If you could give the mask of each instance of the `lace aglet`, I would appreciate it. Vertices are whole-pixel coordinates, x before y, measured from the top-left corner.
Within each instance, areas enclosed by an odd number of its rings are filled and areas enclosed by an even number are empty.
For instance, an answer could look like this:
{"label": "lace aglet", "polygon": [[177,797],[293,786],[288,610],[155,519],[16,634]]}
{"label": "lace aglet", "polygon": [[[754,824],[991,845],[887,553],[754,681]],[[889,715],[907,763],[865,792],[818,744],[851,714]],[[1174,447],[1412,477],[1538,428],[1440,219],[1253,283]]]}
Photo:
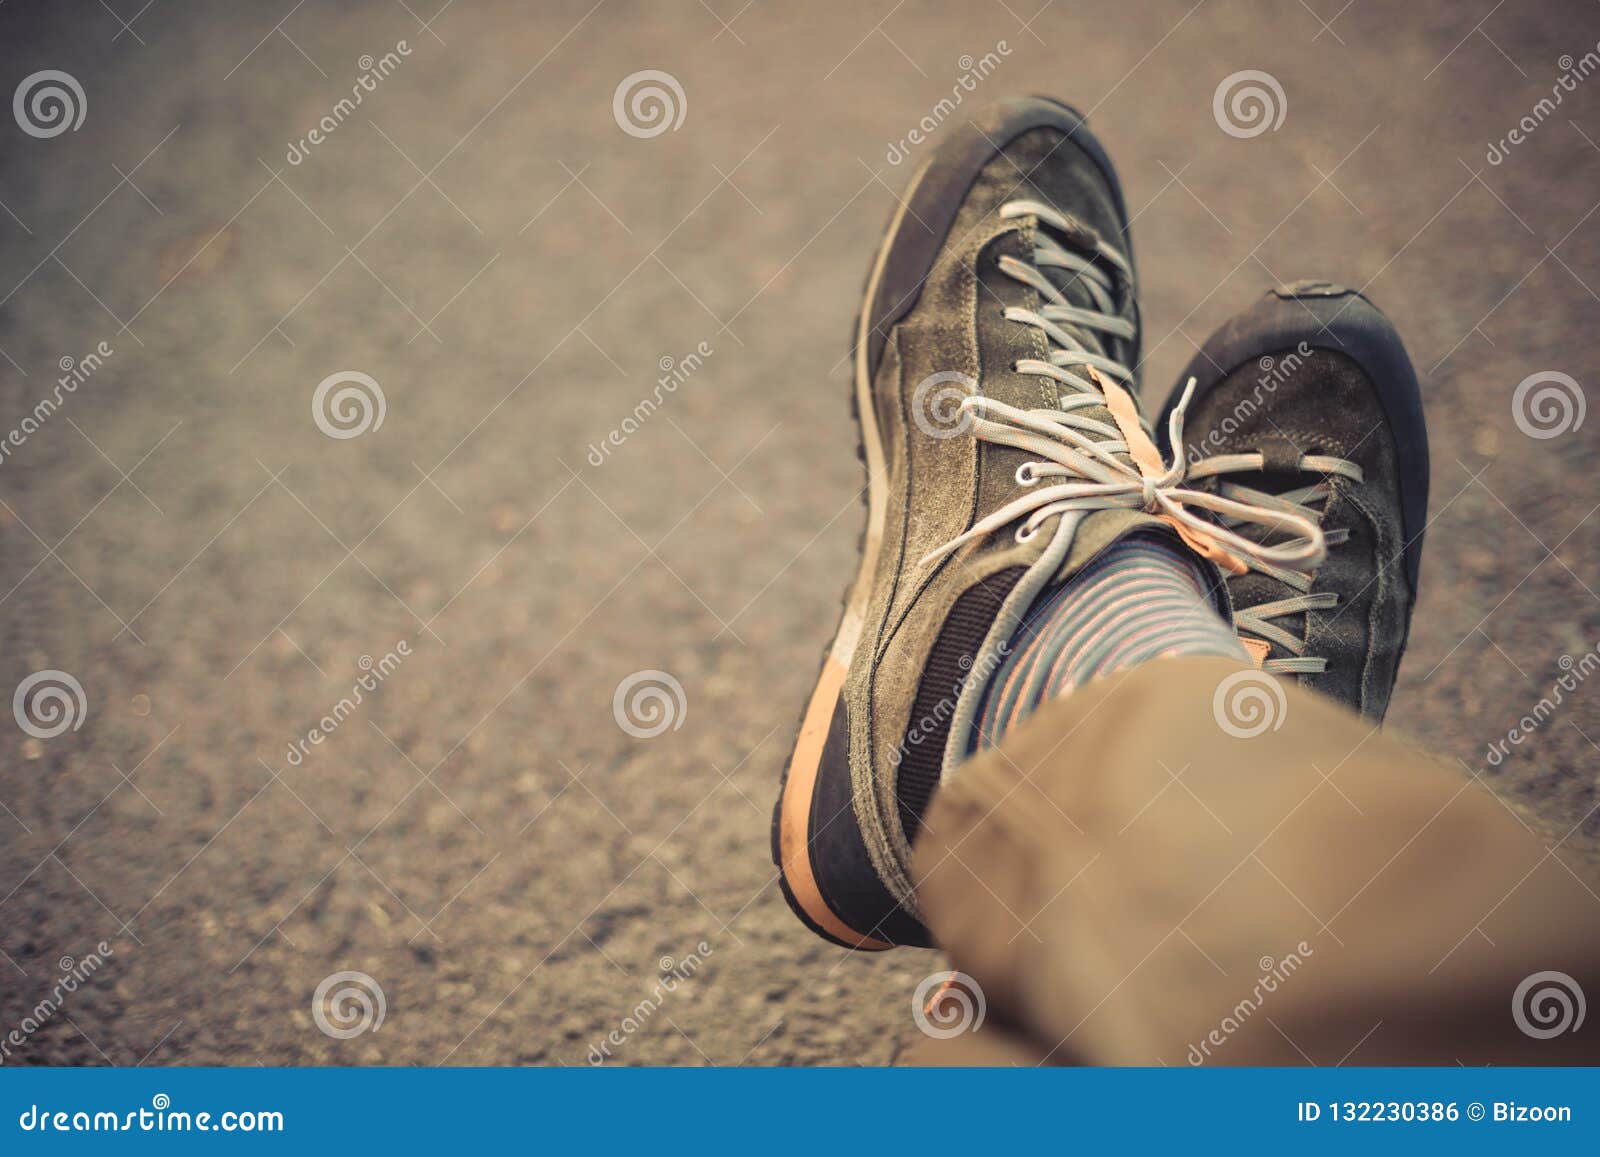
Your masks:
{"label": "lace aglet", "polygon": [[1183,436],[1184,420],[1188,406],[1198,386],[1198,379],[1194,376],[1190,376],[1177,404],[1171,412],[1168,423],[1169,443],[1173,456],[1175,469],[1185,466],[1183,458]]}

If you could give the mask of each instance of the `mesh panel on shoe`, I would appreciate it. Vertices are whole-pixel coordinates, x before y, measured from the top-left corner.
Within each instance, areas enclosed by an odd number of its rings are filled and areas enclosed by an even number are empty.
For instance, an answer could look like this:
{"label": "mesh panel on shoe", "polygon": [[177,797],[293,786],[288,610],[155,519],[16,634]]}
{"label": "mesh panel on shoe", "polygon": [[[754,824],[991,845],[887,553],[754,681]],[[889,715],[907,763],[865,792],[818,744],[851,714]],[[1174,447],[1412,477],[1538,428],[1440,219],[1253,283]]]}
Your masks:
{"label": "mesh panel on shoe", "polygon": [[971,674],[972,662],[1010,590],[1025,572],[1024,566],[1004,569],[975,584],[956,599],[933,647],[919,683],[908,727],[898,749],[900,756],[895,788],[900,819],[907,841],[913,843],[920,829],[921,819],[939,783],[951,719],[964,682]]}

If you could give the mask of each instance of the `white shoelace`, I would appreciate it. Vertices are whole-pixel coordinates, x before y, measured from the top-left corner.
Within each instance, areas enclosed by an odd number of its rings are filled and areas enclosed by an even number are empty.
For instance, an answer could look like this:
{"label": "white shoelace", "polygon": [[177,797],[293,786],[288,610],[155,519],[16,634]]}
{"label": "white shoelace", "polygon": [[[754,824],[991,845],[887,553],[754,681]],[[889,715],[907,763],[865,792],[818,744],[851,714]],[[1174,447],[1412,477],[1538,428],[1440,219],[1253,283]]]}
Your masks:
{"label": "white shoelace", "polygon": [[[1032,263],[1003,255],[999,264],[1004,274],[1035,289],[1043,300],[1038,310],[1007,307],[1004,317],[1042,332],[1047,339],[1047,358],[1019,360],[1014,370],[1047,378],[1062,388],[1057,409],[1023,409],[978,394],[962,400],[977,440],[1024,450],[1038,457],[1019,466],[1015,479],[1024,492],[922,559],[927,566],[1021,518],[1016,541],[1026,542],[1052,519],[1058,520],[1050,542],[1008,593],[973,662],[974,670],[990,671],[1032,603],[1050,583],[1069,551],[1079,523],[1089,511],[1143,508],[1170,523],[1188,545],[1234,575],[1253,565],[1283,572],[1317,567],[1325,556],[1326,540],[1317,521],[1300,510],[1195,490],[1184,485],[1183,418],[1197,383],[1191,378],[1168,424],[1174,460],[1164,464],[1130,391],[1135,375],[1130,366],[1090,348],[1065,326],[1127,340],[1135,336],[1135,325],[1120,315],[1117,297],[1119,279],[1125,300],[1132,292],[1132,270],[1127,258],[1088,229],[1039,201],[1021,200],[1003,205],[1001,218],[1030,217],[1084,249],[1086,256],[1068,251],[1051,234],[1036,228]],[[941,776],[949,779],[964,760],[985,681],[965,683],[952,716]],[[1096,305],[1091,309],[1073,304],[1041,270],[1047,268],[1069,269]],[[1268,538],[1283,532],[1292,536],[1285,542],[1253,541],[1232,527],[1252,523]],[[1101,406],[1111,411],[1113,424],[1085,413]],[[1194,508],[1212,513],[1216,520],[1194,513]]]}
{"label": "white shoelace", "polygon": [[[1049,344],[1049,360],[1023,359],[1014,366],[1018,372],[1041,375],[1066,388],[1055,409],[1023,409],[977,394],[962,401],[977,439],[1039,455],[1016,470],[1017,484],[1027,490],[922,559],[928,565],[1020,518],[1015,540],[1026,543],[1047,521],[1072,511],[1143,509],[1170,523],[1190,546],[1236,575],[1250,565],[1281,571],[1313,570],[1325,557],[1326,541],[1317,520],[1292,503],[1265,503],[1188,488],[1182,437],[1184,415],[1197,383],[1191,378],[1168,424],[1173,461],[1163,464],[1129,390],[1134,371],[1118,361],[1089,349],[1062,324],[1131,339],[1134,324],[1113,313],[1113,279],[1090,260],[1070,252],[1040,230],[1032,265],[1007,256],[1000,258],[1001,271],[1038,291],[1045,302],[1038,310],[1008,307],[1004,317],[1044,332]],[[1019,200],[1002,206],[1001,217],[1031,216],[1070,237],[1078,238],[1125,275],[1131,271],[1120,253],[1044,203]],[[1074,270],[1101,309],[1074,307],[1041,271],[1041,265]],[[1231,528],[1248,523],[1290,539],[1274,544],[1248,538]],[[1115,426],[1079,412],[1100,407],[1111,410]],[[1219,516],[1215,520],[1193,513],[1197,508]]]}
{"label": "white shoelace", "polygon": [[[1297,570],[1254,564],[1250,567],[1278,581],[1299,593],[1286,598],[1268,601],[1235,613],[1235,625],[1240,631],[1287,651],[1291,657],[1264,660],[1262,669],[1279,674],[1318,674],[1327,670],[1328,659],[1306,654],[1306,640],[1296,637],[1272,620],[1310,611],[1332,609],[1340,603],[1336,592],[1310,592],[1314,576]],[[1365,480],[1360,465],[1333,455],[1302,455],[1296,466],[1304,473],[1321,475],[1323,480],[1274,495],[1230,481],[1218,481],[1221,494],[1251,504],[1301,512],[1319,523],[1332,491],[1331,476],[1341,476],[1359,484]],[[1260,452],[1214,456],[1191,465],[1187,476],[1193,479],[1261,471],[1266,463]],[[1336,546],[1348,539],[1348,530],[1323,531],[1327,546]]]}

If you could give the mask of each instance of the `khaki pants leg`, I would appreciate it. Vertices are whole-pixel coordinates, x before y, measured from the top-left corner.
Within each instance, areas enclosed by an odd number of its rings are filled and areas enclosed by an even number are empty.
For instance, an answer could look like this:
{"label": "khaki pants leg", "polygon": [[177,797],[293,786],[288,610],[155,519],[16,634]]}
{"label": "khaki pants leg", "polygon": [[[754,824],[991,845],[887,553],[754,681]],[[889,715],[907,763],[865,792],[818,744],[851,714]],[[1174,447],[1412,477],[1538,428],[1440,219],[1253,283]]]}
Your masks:
{"label": "khaki pants leg", "polygon": [[[1600,899],[1509,808],[1465,773],[1416,753],[1335,704],[1225,659],[1175,658],[1145,664],[1043,707],[1004,747],[980,754],[937,794],[917,846],[916,870],[925,917],[957,968],[977,979],[990,1019],[977,1033],[922,1046],[912,1058],[923,1063],[1236,1064],[1527,1064],[1600,1062],[1600,1024],[1534,1037],[1576,1015],[1577,990],[1600,998]],[[1513,997],[1528,978],[1544,971],[1567,975],[1531,981],[1514,1016]]]}

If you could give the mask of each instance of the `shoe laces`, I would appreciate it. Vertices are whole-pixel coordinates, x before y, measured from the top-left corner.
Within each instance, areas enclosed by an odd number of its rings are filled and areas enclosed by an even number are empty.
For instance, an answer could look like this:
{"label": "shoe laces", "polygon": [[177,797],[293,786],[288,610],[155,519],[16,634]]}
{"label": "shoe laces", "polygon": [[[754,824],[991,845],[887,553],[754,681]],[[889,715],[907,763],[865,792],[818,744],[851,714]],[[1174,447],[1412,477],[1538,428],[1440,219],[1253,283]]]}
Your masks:
{"label": "shoe laces", "polygon": [[[1263,453],[1252,452],[1212,456],[1189,466],[1190,479],[1217,478],[1216,489],[1224,496],[1244,503],[1302,514],[1320,525],[1333,490],[1331,479],[1340,476],[1360,485],[1365,474],[1357,463],[1331,455],[1303,454],[1296,463],[1297,471],[1320,480],[1273,494],[1225,479],[1223,475],[1261,472],[1266,462]],[[1274,620],[1311,611],[1330,610],[1339,604],[1339,595],[1333,591],[1311,592],[1314,576],[1309,570],[1267,565],[1247,558],[1250,568],[1275,580],[1298,593],[1235,612],[1235,627],[1240,633],[1267,645],[1261,652],[1264,657],[1273,643],[1290,655],[1286,658],[1264,659],[1262,669],[1279,674],[1318,674],[1327,670],[1328,658],[1307,654],[1307,639],[1295,636]],[[1348,529],[1323,530],[1323,538],[1330,548],[1348,540]],[[1225,516],[1224,523],[1239,524]]]}
{"label": "shoe laces", "polygon": [[[1005,319],[1041,331],[1047,340],[1048,357],[1019,359],[1014,370],[1046,378],[1063,389],[1056,409],[1024,409],[975,393],[960,402],[976,439],[1037,455],[1017,468],[1016,481],[1023,492],[924,557],[922,564],[933,563],[1019,519],[1016,542],[1028,542],[1048,521],[1070,513],[1114,509],[1143,509],[1170,524],[1190,547],[1235,575],[1252,565],[1286,571],[1314,569],[1324,559],[1326,542],[1318,520],[1299,505],[1211,493],[1187,486],[1182,437],[1184,414],[1198,383],[1191,377],[1169,421],[1172,461],[1164,463],[1130,391],[1135,372],[1117,359],[1090,347],[1088,332],[1132,340],[1135,324],[1115,311],[1119,282],[1123,297],[1132,295],[1131,266],[1122,254],[1084,226],[1039,201],[1019,200],[1001,206],[1001,218],[1033,217],[1085,253],[1071,252],[1043,229],[1036,230],[1032,263],[1002,255],[998,266],[1004,274],[1036,290],[1043,302],[1038,309],[1007,307]],[[1048,267],[1073,271],[1096,307],[1075,306],[1043,271]],[[1060,551],[1051,550],[1035,566],[1054,566]],[[1075,518],[1058,523],[1058,537],[1076,525]],[[1108,409],[1112,424],[1085,412]],[[1234,527],[1251,526],[1258,532],[1248,538]]]}

